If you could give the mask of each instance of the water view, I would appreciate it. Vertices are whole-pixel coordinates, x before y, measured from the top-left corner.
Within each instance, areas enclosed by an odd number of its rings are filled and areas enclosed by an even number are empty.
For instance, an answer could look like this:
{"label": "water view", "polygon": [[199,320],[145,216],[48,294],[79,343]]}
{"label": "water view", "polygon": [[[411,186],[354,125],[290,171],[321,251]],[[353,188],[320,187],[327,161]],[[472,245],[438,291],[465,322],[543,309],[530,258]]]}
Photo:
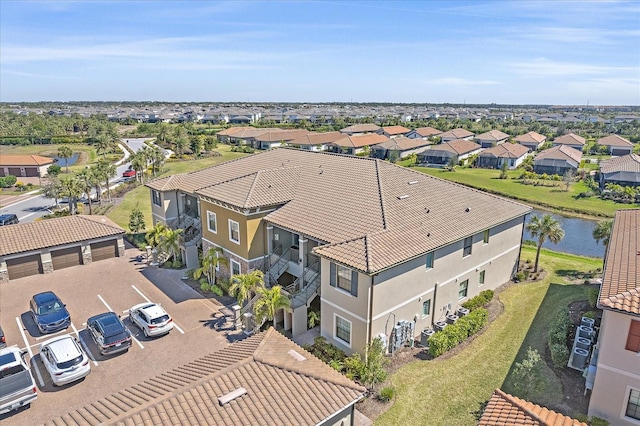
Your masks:
{"label": "water view", "polygon": [[72,157],[68,158],[62,158],[55,156],[53,158],[57,165],[61,167],[71,166],[77,162],[80,153],[73,153]]}

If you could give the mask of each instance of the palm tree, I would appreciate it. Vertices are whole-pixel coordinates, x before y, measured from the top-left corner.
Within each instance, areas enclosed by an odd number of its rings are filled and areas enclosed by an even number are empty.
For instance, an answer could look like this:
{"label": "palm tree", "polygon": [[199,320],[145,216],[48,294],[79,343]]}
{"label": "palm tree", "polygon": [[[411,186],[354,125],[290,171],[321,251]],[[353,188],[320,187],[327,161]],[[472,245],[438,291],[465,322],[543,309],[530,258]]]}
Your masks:
{"label": "palm tree", "polygon": [[165,155],[163,151],[159,147],[155,147],[148,153],[152,166],[152,172],[154,176],[156,176],[165,160]]}
{"label": "palm tree", "polygon": [[142,183],[143,178],[143,174],[147,167],[147,160],[144,152],[140,151],[133,154],[130,158],[131,166],[136,172],[136,181],[139,176]]}
{"label": "palm tree", "polygon": [[109,180],[116,175],[117,170],[115,165],[105,159],[99,160],[97,169],[101,180],[104,180],[106,185],[107,191],[108,200],[111,201],[110,192]]}
{"label": "palm tree", "polygon": [[600,221],[596,226],[593,231],[593,238],[598,242],[602,241],[605,248],[608,247],[612,230],[613,224],[613,219],[608,220]]}
{"label": "palm tree", "polygon": [[160,235],[160,248],[168,253],[169,257],[173,257],[174,261],[177,260],[177,256],[180,249],[179,241],[180,242],[179,236],[183,233],[183,229],[177,229],[165,228],[164,232]]}
{"label": "palm tree", "polygon": [[49,198],[53,198],[55,201],[55,205],[57,208],[59,204],[58,201],[59,198],[62,194],[63,190],[60,178],[56,175],[49,175],[48,183],[43,186],[43,193],[44,197]]}
{"label": "palm tree", "polygon": [[208,284],[212,286],[216,284],[216,269],[219,264],[227,265],[229,260],[221,255],[224,253],[223,248],[218,247],[214,248],[210,248],[203,257],[201,263],[201,267],[194,271],[193,276],[197,281],[203,274],[207,277]]}
{"label": "palm tree", "polygon": [[83,191],[83,185],[76,175],[72,176],[69,176],[61,180],[61,195],[68,197],[69,213],[73,215],[77,213],[77,202],[78,198],[82,195]]}
{"label": "palm tree", "polygon": [[68,159],[72,157],[73,155],[73,151],[67,146],[62,146],[58,148],[58,157],[61,158],[65,159],[66,173],[69,173],[68,163]]}
{"label": "palm tree", "polygon": [[237,298],[238,304],[242,306],[244,302],[252,297],[253,293],[257,292],[260,288],[264,288],[265,283],[264,280],[264,273],[259,270],[255,270],[246,274],[241,274],[235,275],[231,278],[232,284],[229,289],[229,294],[232,296]]}
{"label": "palm tree", "polygon": [[94,174],[92,169],[87,168],[76,174],[82,185],[83,191],[87,194],[89,210],[89,214],[92,215],[92,203],[91,192],[96,182],[97,178]]}
{"label": "palm tree", "polygon": [[529,223],[526,225],[526,229],[530,232],[532,236],[538,238],[537,249],[534,267],[534,272],[538,271],[539,257],[542,245],[547,239],[555,244],[559,243],[564,236],[564,231],[557,220],[553,219],[551,215],[545,214],[541,219],[536,216],[533,216]]}
{"label": "palm tree", "polygon": [[290,305],[290,300],[286,295],[282,294],[281,287],[277,285],[269,289],[262,287],[258,288],[257,292],[259,296],[254,305],[254,311],[258,323],[260,324],[267,320],[273,321],[273,325],[275,329],[275,315],[278,310],[288,308]]}
{"label": "palm tree", "polygon": [[98,135],[95,142],[96,150],[98,153],[102,152],[103,157],[106,156],[106,152],[110,150],[111,148],[112,142],[107,134],[101,134],[99,135]]}
{"label": "palm tree", "polygon": [[151,246],[155,248],[161,244],[162,240],[162,236],[167,228],[162,222],[157,222],[153,228],[146,233],[145,238],[146,242]]}

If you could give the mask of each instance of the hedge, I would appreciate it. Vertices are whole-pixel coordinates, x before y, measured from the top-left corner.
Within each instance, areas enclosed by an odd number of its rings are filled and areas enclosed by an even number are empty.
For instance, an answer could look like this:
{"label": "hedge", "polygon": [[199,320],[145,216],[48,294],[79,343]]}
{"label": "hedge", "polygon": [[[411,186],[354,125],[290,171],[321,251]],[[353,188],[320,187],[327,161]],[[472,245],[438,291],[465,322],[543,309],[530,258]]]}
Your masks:
{"label": "hedge", "polygon": [[473,311],[479,308],[483,307],[491,301],[494,296],[494,290],[484,290],[478,295],[470,299],[462,304],[462,308],[463,307],[472,311]]}
{"label": "hedge", "polygon": [[459,318],[455,324],[450,324],[441,331],[434,333],[429,339],[429,353],[434,357],[439,356],[446,352],[465,340],[468,337],[475,334],[488,324],[488,311],[483,308],[477,308],[465,316]]}
{"label": "hedge", "polygon": [[570,356],[569,350],[567,344],[567,339],[571,322],[569,316],[569,309],[566,307],[558,311],[554,320],[550,327],[548,335],[548,345],[554,367],[559,368],[566,367]]}

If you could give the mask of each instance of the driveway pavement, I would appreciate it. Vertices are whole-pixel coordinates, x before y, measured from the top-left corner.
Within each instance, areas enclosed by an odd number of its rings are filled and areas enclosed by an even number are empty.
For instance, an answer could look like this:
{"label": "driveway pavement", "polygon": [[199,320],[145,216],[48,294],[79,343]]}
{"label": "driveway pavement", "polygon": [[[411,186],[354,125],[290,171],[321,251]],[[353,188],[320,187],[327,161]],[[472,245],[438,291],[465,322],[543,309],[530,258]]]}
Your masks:
{"label": "driveway pavement", "polygon": [[[124,257],[101,261],[88,265],[61,269],[50,274],[26,277],[1,285],[0,321],[7,337],[7,344],[27,348],[31,365],[39,390],[38,399],[28,408],[0,417],[1,426],[33,424],[40,424],[96,401],[105,396],[140,383],[159,374],[180,366],[194,359],[216,351],[230,344],[227,336],[216,329],[218,311],[222,307],[213,299],[206,299],[180,280],[180,271],[169,271],[158,269],[147,269],[138,249],[127,249]],[[66,304],[72,319],[72,327],[58,334],[71,333],[77,335],[92,359],[90,374],[81,381],[61,387],[54,387],[40,359],[38,345],[53,335],[41,336],[27,311],[31,295],[48,290],[54,291]],[[84,326],[88,317],[109,310],[119,313],[136,340],[128,352],[109,357],[101,356]],[[169,335],[158,338],[148,338],[127,318],[127,308],[147,300],[160,303],[173,318],[176,326]]]}

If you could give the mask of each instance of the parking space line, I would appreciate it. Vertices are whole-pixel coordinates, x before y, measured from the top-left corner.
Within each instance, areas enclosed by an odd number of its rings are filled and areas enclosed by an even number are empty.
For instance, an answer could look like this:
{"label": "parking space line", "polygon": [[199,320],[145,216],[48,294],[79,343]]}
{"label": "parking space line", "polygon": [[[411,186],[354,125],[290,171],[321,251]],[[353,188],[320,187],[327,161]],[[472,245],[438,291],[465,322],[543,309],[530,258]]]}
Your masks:
{"label": "parking space line", "polygon": [[41,390],[44,386],[44,382],[41,375],[40,371],[35,362],[33,353],[25,335],[24,331],[24,327],[19,318],[20,317],[15,317],[19,330],[24,342],[30,357],[29,361],[36,373],[36,374]]}
{"label": "parking space line", "polygon": [[175,321],[174,319],[173,324],[174,322],[174,328],[176,328],[181,334],[185,334],[185,333],[178,325]]}
{"label": "parking space line", "polygon": [[64,329],[57,332],[41,336],[35,338],[36,341],[39,341],[44,339],[48,339],[54,337],[59,334],[66,332]]}
{"label": "parking space line", "polygon": [[94,358],[91,352],[87,346],[82,338],[80,337],[79,332],[71,322],[71,327],[72,327],[77,337],[91,361],[93,362],[94,366],[98,366],[98,363]]}
{"label": "parking space line", "polygon": [[131,338],[138,344],[141,349],[144,349],[144,347],[139,340],[134,337],[132,333],[131,336]]}
{"label": "parking space line", "polygon": [[[142,297],[149,303],[152,303],[151,300],[146,297],[139,289],[134,286],[136,285],[131,285],[132,288]],[[185,333],[178,325],[175,320],[174,318],[173,320],[174,326],[181,334],[185,334]]]}
{"label": "parking space line", "polygon": [[101,296],[101,295],[98,294],[97,296],[100,300],[107,308],[109,311],[114,312],[111,308]]}

